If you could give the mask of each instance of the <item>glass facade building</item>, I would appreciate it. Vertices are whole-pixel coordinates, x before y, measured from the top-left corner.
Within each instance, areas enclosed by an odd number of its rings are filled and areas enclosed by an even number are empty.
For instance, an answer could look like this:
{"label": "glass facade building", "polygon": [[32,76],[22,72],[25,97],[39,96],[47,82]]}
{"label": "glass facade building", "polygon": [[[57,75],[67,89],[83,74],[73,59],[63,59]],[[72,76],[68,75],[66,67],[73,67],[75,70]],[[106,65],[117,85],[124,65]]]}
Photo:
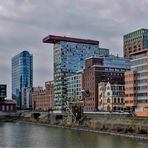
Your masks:
{"label": "glass facade building", "polygon": [[81,73],[79,72],[75,74],[67,77],[67,98],[70,100],[74,99],[77,100],[81,100],[81,92],[82,88],[81,83]]}
{"label": "glass facade building", "polygon": [[63,106],[63,100],[67,99],[67,86],[66,79],[67,81],[67,76],[74,74],[78,71],[82,70],[84,67],[85,63],[85,59],[89,57],[98,57],[99,55],[99,41],[92,40],[88,40],[75,38],[49,35],[50,36],[45,37],[43,40],[44,43],[50,43],[54,44],[54,81],[55,85],[54,90],[54,102],[55,100],[54,106],[55,110],[61,110]]}
{"label": "glass facade building", "polygon": [[85,60],[86,58],[91,57],[98,57],[99,55],[99,50],[98,45],[86,44],[79,43],[75,43],[69,42],[61,41],[54,45],[54,72],[55,90],[55,109],[60,110],[62,106],[59,104],[62,104],[62,100],[65,98],[67,98],[67,90],[66,81],[66,77],[77,72],[78,71],[83,69],[84,68]]}
{"label": "glass facade building", "polygon": [[28,51],[24,51],[12,58],[12,99],[16,100],[16,107],[21,109],[22,100],[21,99],[21,92],[22,88],[27,87],[32,87],[33,85],[33,58],[32,53],[31,55]]}
{"label": "glass facade building", "polygon": [[148,48],[148,29],[146,29],[142,28],[142,29],[137,30],[133,32],[127,34],[123,36],[123,40],[124,56],[126,57],[133,58],[132,56],[138,52],[144,50],[142,49]]}
{"label": "glass facade building", "polygon": [[102,56],[108,57],[109,55],[109,49],[105,48],[99,48],[99,55]]}

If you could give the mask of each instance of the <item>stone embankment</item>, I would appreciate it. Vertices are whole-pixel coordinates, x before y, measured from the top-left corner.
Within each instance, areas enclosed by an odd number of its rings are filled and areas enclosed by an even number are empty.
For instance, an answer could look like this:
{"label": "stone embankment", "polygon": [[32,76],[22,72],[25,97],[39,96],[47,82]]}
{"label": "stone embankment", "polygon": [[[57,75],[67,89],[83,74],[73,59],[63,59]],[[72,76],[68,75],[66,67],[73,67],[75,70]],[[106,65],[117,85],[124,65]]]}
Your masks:
{"label": "stone embankment", "polygon": [[[67,122],[67,120],[60,118],[55,115],[51,114],[47,112],[38,113],[28,112],[23,112],[21,113],[17,113],[16,115],[6,116],[6,121],[20,121],[32,123],[37,123],[46,125],[51,126],[63,128],[69,128],[73,129],[82,130],[93,132],[105,133],[114,135],[118,135],[132,137],[136,137],[146,139],[148,139],[148,119],[146,118],[141,119],[139,118],[117,115],[116,116],[110,115],[100,115],[93,117],[95,116],[84,116],[81,120],[74,123]],[[4,122],[4,117],[3,120]]]}
{"label": "stone embankment", "polygon": [[2,121],[7,122],[11,122],[15,121],[19,118],[19,114],[15,112],[10,113],[4,112],[0,112],[0,122],[4,122]]}

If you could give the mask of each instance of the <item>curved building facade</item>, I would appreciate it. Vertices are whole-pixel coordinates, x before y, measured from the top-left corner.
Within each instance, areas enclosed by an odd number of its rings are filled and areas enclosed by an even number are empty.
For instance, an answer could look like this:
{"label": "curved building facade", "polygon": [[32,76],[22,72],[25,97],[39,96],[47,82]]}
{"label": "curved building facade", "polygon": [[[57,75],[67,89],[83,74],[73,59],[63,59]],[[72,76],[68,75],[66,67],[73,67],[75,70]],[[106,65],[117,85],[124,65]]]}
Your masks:
{"label": "curved building facade", "polygon": [[22,88],[27,87],[32,87],[33,85],[33,58],[32,53],[31,55],[28,51],[25,51],[21,52],[21,53],[17,55],[12,58],[12,99],[16,100],[16,104],[17,108],[21,109],[22,100],[21,97],[21,92]]}

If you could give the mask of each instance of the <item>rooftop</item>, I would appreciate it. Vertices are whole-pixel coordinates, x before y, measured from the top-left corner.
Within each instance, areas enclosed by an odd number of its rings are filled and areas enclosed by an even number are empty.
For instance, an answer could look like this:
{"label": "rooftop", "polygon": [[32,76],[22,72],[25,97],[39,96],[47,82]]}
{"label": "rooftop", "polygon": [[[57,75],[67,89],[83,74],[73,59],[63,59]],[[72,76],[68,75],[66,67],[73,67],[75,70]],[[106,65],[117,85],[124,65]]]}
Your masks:
{"label": "rooftop", "polygon": [[119,54],[115,55],[110,54],[110,55],[106,57],[104,56],[93,57],[93,56],[87,58],[84,60],[95,59],[118,59],[125,60],[129,60],[129,58],[121,57],[117,55]]}
{"label": "rooftop", "polygon": [[134,37],[138,35],[145,34],[147,34],[148,33],[148,29],[142,28],[131,32],[124,35],[124,38],[129,38],[133,36]]}
{"label": "rooftop", "polygon": [[2,100],[4,101],[0,101],[0,104],[16,104],[16,101],[14,100]]}
{"label": "rooftop", "polygon": [[53,43],[54,44],[60,41],[74,42],[79,43],[90,44],[99,45],[99,41],[95,40],[83,39],[78,38],[74,38],[70,37],[62,36],[48,35],[47,37],[43,38],[42,42],[43,40],[43,43]]}

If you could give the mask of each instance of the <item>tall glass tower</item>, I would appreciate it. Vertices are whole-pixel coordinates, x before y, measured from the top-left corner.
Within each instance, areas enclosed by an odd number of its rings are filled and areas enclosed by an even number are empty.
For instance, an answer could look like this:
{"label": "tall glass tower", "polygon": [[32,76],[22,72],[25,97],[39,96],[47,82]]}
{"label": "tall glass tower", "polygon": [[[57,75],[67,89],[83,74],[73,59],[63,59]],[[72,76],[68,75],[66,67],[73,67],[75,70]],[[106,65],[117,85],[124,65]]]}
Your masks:
{"label": "tall glass tower", "polygon": [[21,92],[22,88],[27,87],[32,87],[33,85],[33,58],[32,53],[31,55],[28,51],[25,51],[21,52],[21,53],[17,55],[12,58],[12,99],[16,100],[16,105],[18,109],[19,109],[23,108],[21,106],[21,100],[22,102],[21,96]]}
{"label": "tall glass tower", "polygon": [[55,83],[54,90],[54,106],[55,110],[60,110],[63,108],[64,104],[63,105],[63,100],[67,99],[67,89],[66,80],[67,76],[74,74],[78,71],[83,69],[85,64],[85,59],[89,57],[97,57],[100,55],[99,50],[99,41],[93,40],[80,39],[76,38],[49,35],[50,36],[45,37],[43,40],[44,43],[53,43],[54,45],[54,85]]}

